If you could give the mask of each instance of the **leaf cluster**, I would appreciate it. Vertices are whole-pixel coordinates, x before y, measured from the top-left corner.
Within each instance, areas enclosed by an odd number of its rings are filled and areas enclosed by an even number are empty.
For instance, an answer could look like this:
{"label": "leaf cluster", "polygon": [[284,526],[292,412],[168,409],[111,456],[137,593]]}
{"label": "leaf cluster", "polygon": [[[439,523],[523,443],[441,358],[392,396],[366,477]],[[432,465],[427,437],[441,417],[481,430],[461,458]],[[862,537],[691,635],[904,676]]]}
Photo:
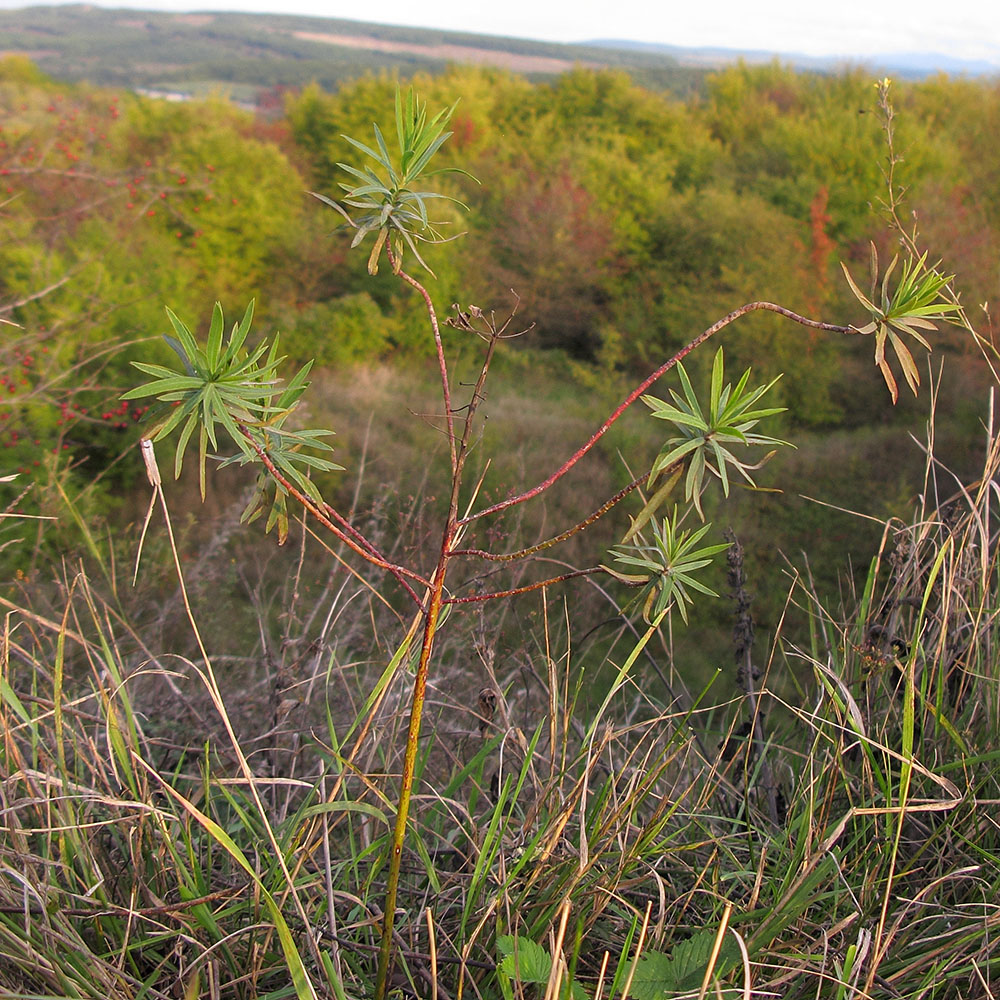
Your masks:
{"label": "leaf cluster", "polygon": [[[198,435],[199,485],[204,500],[208,448],[219,451],[220,428],[239,449],[233,457],[223,460],[221,464],[261,463],[261,452],[295,485],[318,503],[321,495],[309,477],[309,470],[332,471],[342,468],[319,453],[332,451],[325,438],[333,432],[320,429],[291,430],[285,426],[307,385],[311,362],[300,368],[286,385],[278,374],[283,357],[278,354],[279,338],[246,349],[255,306],[252,299],[240,321],[226,338],[222,305],[215,303],[206,345],[200,346],[189,328],[168,308],[167,315],[176,336],[165,335],[165,340],[182,362],[183,372],[158,364],[131,362],[151,380],[123,394],[122,399],[157,398],[160,418],[147,436],[155,443],[180,430],[174,457],[174,477],[180,477],[186,450],[197,429]],[[266,475],[258,484],[258,492],[244,513],[244,520],[254,520],[269,505],[268,531],[277,523],[282,541],[288,531],[284,488],[276,483],[270,504],[264,503]]]}
{"label": "leaf cluster", "polygon": [[[748,388],[749,368],[735,386],[725,381],[724,353],[721,347],[714,357],[707,409],[703,409],[683,364],[677,366],[683,393],[671,389],[672,404],[647,394],[641,397],[656,418],[671,421],[677,433],[668,438],[651,468],[647,486],[657,488],[633,521],[621,544],[611,551],[616,562],[627,568],[625,572],[605,566],[605,570],[623,582],[643,589],[632,604],[641,604],[646,621],[652,621],[674,606],[686,623],[693,590],[714,597],[716,593],[696,579],[694,574],[710,565],[713,556],[728,546],[721,544],[698,547],[712,525],[708,523],[693,531],[681,529],[684,518],[675,507],[672,515],[659,521],[653,516],[684,475],[686,501],[705,520],[700,500],[706,486],[706,470],[718,478],[727,497],[730,491],[729,467],[756,489],[751,473],[771,457],[773,449],[761,461],[751,463],[733,453],[734,446],[781,445],[788,442],[754,431],[760,420],[784,411],[779,407],[762,407],[758,405],[777,380],[753,389]],[[653,526],[648,538],[643,533],[648,523]]]}
{"label": "leaf cluster", "polygon": [[419,253],[415,242],[441,243],[457,237],[444,238],[429,219],[426,203],[428,199],[445,199],[466,208],[456,199],[438,192],[412,190],[412,185],[423,177],[446,172],[456,172],[471,176],[459,168],[445,168],[426,173],[433,157],[453,133],[445,129],[455,109],[455,104],[428,119],[426,104],[415,97],[411,87],[404,100],[397,86],[395,98],[395,125],[399,154],[397,159],[393,157],[377,123],[373,123],[377,149],[345,134],[343,138],[376,164],[378,171],[371,166],[360,168],[341,162],[337,165],[361,183],[354,185],[342,182],[338,185],[345,193],[342,203],[362,212],[354,220],[339,203],[323,195],[314,193],[317,198],[341,213],[356,230],[351,246],[356,248],[370,232],[377,234],[368,260],[368,272],[373,275],[377,273],[379,258],[391,234],[398,268],[405,243],[424,268],[433,273]]}
{"label": "leaf cluster", "polygon": [[899,334],[907,334],[930,352],[931,346],[919,330],[937,330],[936,324],[926,317],[935,316],[947,320],[955,314],[954,304],[941,298],[942,290],[953,280],[954,275],[944,275],[926,264],[927,254],[904,261],[896,288],[890,293],[890,279],[900,257],[895,255],[878,283],[878,257],[875,245],[871,243],[870,261],[871,286],[869,295],[865,295],[857,285],[842,261],[841,266],[853,293],[871,316],[871,321],[856,330],[863,335],[875,334],[875,363],[881,372],[894,402],[898,400],[898,387],[886,357],[886,342],[890,343],[910,389],[915,396],[920,382],[919,372],[910,351]]}
{"label": "leaf cluster", "polygon": [[711,527],[711,523],[705,523],[693,531],[681,529],[682,518],[675,507],[673,515],[654,522],[649,542],[640,534],[635,535],[639,540],[633,544],[617,546],[612,552],[615,561],[633,571],[625,572],[604,566],[607,572],[624,583],[642,588],[639,594],[629,605],[634,606],[641,604],[644,619],[651,623],[669,609],[676,607],[683,621],[687,623],[687,612],[693,601],[690,590],[714,597],[719,595],[695,578],[694,574],[711,564],[713,555],[728,548],[726,543],[697,547]]}
{"label": "leaf cluster", "polygon": [[776,383],[778,379],[753,389],[746,388],[752,370],[747,369],[735,386],[724,385],[724,353],[720,347],[713,362],[708,410],[703,411],[683,364],[676,366],[684,395],[670,389],[673,404],[647,394],[642,397],[654,417],[672,422],[678,432],[666,441],[651,469],[649,480],[650,487],[665,472],[685,458],[688,463],[685,484],[685,500],[692,503],[703,518],[700,499],[705,487],[705,472],[710,471],[721,481],[724,494],[729,495],[729,466],[755,489],[750,472],[757,469],[773,455],[773,450],[758,463],[750,463],[736,456],[731,449],[737,445],[780,446],[789,442],[752,431],[761,419],[783,412],[783,407],[757,407],[758,402]]}

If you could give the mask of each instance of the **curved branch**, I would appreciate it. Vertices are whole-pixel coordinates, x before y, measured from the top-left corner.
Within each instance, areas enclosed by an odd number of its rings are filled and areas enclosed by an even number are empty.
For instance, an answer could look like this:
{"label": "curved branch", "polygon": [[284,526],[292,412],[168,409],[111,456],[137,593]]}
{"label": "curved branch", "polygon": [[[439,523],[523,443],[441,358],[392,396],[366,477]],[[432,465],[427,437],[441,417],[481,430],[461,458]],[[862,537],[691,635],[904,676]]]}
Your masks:
{"label": "curved branch", "polygon": [[574,571],[520,587],[498,592],[493,592],[460,597],[444,598],[441,604],[461,604],[482,602],[514,596],[533,591],[571,579],[590,576],[600,573],[607,572],[601,567],[592,567],[588,569]]}
{"label": "curved branch", "polygon": [[734,310],[710,326],[651,374],[625,398],[586,443],[549,477],[531,489],[460,519],[459,524],[466,524],[478,518],[495,513],[531,499],[545,491],[569,471],[579,460],[585,456],[630,406],[657,380],[696,348],[737,319],[751,312],[763,310],[774,312],[807,327],[842,333],[857,333],[852,327],[830,324],[810,319],[779,305],[764,301],[754,301]]}
{"label": "curved branch", "polygon": [[48,286],[38,291],[23,297],[15,301],[0,305],[0,315],[11,312],[31,302],[41,298],[56,290],[70,280],[73,276],[72,271]]}
{"label": "curved branch", "polygon": [[[430,583],[418,574],[402,566],[392,563],[378,555],[372,544],[363,539],[364,545],[356,541],[346,532],[333,523],[311,498],[307,496],[291,483],[277,467],[244,425],[238,425],[271,475],[299,504],[353,551],[370,563],[391,573],[414,601],[420,609],[424,609],[423,602],[407,581],[407,576],[429,589]],[[352,533],[360,535],[353,527]]]}
{"label": "curved branch", "polygon": [[644,475],[637,478],[613,496],[589,516],[572,527],[544,541],[527,548],[510,553],[493,553],[479,549],[453,549],[450,555],[474,556],[497,562],[515,561],[549,548],[586,529],[637,488],[648,477]]}
{"label": "curved branch", "polygon": [[[343,529],[373,556],[386,562],[388,561],[371,541],[366,538],[360,531],[351,524],[349,520],[331,505],[324,501],[323,508],[327,515],[337,521]],[[417,577],[414,573],[414,578],[426,586],[428,582],[421,577]],[[408,576],[410,571],[406,570]]]}

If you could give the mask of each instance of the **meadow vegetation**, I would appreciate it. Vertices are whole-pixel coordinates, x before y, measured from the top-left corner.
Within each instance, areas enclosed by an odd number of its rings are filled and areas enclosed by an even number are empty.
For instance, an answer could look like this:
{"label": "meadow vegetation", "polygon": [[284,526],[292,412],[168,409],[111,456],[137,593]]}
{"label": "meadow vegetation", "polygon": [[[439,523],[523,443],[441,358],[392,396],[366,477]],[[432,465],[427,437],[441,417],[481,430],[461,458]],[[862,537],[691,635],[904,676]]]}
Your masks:
{"label": "meadow vegetation", "polygon": [[[890,91],[854,74],[825,79],[741,66],[710,78],[706,96],[682,102],[644,91],[620,75],[577,70],[543,86],[497,72],[454,70],[418,81],[432,113],[385,78],[367,77],[331,96],[313,86],[289,97],[284,118],[261,122],[220,102],[174,105],[49,81],[22,60],[0,62],[2,213],[2,532],[0,984],[15,996],[213,996],[991,997],[997,981],[1000,674],[995,650],[998,439],[990,310],[1000,207],[987,126],[1000,112],[995,88],[943,79]],[[821,506],[770,493],[797,464]],[[899,455],[907,428],[919,428],[908,461]]]}

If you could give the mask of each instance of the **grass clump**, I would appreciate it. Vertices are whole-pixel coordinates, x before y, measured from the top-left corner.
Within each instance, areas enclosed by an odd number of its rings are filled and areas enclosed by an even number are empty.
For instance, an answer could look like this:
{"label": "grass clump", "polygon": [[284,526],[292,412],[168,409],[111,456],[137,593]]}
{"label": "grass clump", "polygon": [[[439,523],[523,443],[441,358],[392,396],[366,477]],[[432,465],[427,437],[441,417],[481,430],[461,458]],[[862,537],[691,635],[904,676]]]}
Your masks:
{"label": "grass clump", "polygon": [[[521,995],[571,981],[588,996],[697,996],[707,975],[725,995],[768,992],[788,996],[987,996],[999,961],[991,942],[1000,918],[1000,839],[989,805],[998,798],[997,491],[1000,439],[990,426],[982,477],[960,485],[928,451],[927,490],[910,523],[888,522],[865,586],[840,609],[827,608],[801,579],[788,597],[813,623],[805,636],[782,628],[765,650],[752,641],[751,611],[738,599],[739,660],[705,691],[687,692],[672,675],[669,690],[635,662],[664,656],[663,639],[651,629],[623,631],[606,655],[619,665],[617,684],[597,711],[579,709],[584,685],[566,605],[543,599],[529,655],[498,670],[488,613],[443,644],[471,642],[475,659],[431,685],[428,735],[420,749],[397,904],[395,987],[405,995]],[[140,659],[132,634],[82,573],[65,584],[63,615],[48,618],[9,604],[3,637],[3,812],[0,980],[6,993],[23,996],[156,996],[369,995],[380,927],[405,689],[385,692],[375,713],[347,649],[325,646],[325,678],[245,747],[225,737],[224,707],[207,700],[211,738],[203,744],[157,724],[156,710],[212,690],[204,665],[175,658]],[[307,709],[328,725],[291,733],[291,720]],[[330,597],[340,627],[365,610]]]}

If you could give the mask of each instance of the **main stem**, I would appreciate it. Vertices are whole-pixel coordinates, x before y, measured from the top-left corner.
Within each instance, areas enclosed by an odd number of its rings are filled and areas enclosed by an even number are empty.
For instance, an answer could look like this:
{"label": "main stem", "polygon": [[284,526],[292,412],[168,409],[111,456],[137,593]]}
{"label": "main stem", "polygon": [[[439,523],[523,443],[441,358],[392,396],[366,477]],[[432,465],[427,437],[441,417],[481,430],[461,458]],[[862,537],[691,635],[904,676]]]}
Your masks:
{"label": "main stem", "polygon": [[399,267],[388,242],[386,251],[398,275],[422,296],[431,323],[438,355],[452,472],[452,483],[447,516],[437,566],[431,578],[427,597],[420,657],[414,680],[410,715],[393,836],[383,913],[383,922],[376,981],[376,1000],[385,1000],[392,957],[394,919],[402,859],[430,661],[442,606],[447,572],[459,533],[459,504],[463,467],[467,455],[473,419],[480,401],[491,361],[498,339],[494,332],[490,338],[482,368],[466,410],[461,440],[456,437],[449,385],[448,371],[435,310],[429,294],[419,282]]}
{"label": "main stem", "polygon": [[[416,671],[387,882],[376,984],[375,1000],[385,1000],[392,958],[394,921],[402,859],[430,661],[442,606],[446,603],[460,603],[462,599],[444,600],[445,581],[451,558],[461,552],[455,546],[464,526],[475,519],[494,513],[538,495],[563,475],[594,446],[597,441],[648,386],[704,341],[746,313],[758,310],[774,311],[807,326],[847,333],[852,329],[813,321],[769,302],[753,302],[733,311],[703,332],[652,374],[624,400],[586,444],[546,480],[533,489],[462,518],[458,514],[462,473],[468,449],[473,417],[480,402],[492,356],[500,336],[492,326],[486,356],[466,411],[461,439],[456,436],[447,365],[434,306],[426,289],[414,278],[402,270],[387,240],[386,252],[396,274],[422,297],[431,323],[439,362],[452,473],[452,488],[437,566],[429,581],[420,658]],[[491,599],[546,585],[554,580],[513,591],[487,595]],[[580,530],[589,522],[584,522],[568,533]]]}
{"label": "main stem", "polygon": [[392,943],[395,907],[397,897],[402,855],[407,823],[430,659],[440,614],[447,567],[450,559],[453,533],[453,518],[449,518],[449,525],[444,534],[439,562],[432,578],[424,625],[420,657],[415,676],[410,716],[390,859],[390,865],[383,911],[383,922],[376,982],[376,1000],[384,1000],[392,954]]}

